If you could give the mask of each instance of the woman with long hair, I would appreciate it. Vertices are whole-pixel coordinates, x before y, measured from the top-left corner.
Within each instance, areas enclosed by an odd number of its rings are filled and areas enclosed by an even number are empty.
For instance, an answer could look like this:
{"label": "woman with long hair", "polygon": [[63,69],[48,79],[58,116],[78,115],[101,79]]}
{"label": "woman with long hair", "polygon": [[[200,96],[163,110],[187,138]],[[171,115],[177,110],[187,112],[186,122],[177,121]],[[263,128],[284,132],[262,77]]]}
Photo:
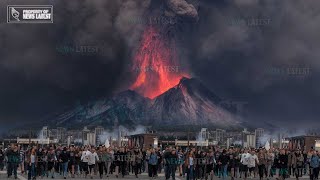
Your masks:
{"label": "woman with long hair", "polygon": [[191,152],[189,152],[186,157],[185,161],[185,165],[187,169],[187,180],[195,179],[194,173],[194,169],[195,157],[193,153]]}

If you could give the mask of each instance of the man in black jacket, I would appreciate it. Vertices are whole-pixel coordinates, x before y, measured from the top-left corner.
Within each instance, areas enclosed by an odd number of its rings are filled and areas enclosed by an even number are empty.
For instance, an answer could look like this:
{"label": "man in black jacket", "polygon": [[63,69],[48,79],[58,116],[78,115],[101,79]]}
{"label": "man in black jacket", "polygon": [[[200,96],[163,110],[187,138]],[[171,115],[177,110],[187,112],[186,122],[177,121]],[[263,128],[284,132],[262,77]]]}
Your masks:
{"label": "man in black jacket", "polygon": [[63,170],[63,174],[65,180],[67,176],[68,164],[70,157],[70,156],[69,152],[68,152],[66,147],[64,147],[62,152],[61,153],[59,157],[59,162],[62,163]]}
{"label": "man in black jacket", "polygon": [[227,175],[228,165],[230,157],[228,153],[227,155],[227,151],[224,149],[221,155],[220,155],[218,163],[221,165],[222,179],[226,179]]}
{"label": "man in black jacket", "polygon": [[288,155],[285,152],[285,150],[281,150],[280,152],[279,159],[279,167],[280,169],[279,174],[279,178],[283,179],[284,180],[286,178],[287,172],[288,159]]}

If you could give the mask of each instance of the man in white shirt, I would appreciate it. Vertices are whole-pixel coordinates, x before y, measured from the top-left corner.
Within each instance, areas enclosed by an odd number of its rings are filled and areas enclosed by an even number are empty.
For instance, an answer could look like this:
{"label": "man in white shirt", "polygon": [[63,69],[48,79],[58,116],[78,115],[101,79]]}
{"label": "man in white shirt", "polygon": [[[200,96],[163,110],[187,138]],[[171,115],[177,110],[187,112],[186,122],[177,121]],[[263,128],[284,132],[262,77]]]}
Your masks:
{"label": "man in white shirt", "polygon": [[87,174],[89,174],[88,168],[89,154],[91,154],[91,153],[88,149],[86,145],[83,151],[82,150],[82,154],[81,158],[83,171],[80,172],[85,172],[85,175],[84,175],[86,178]]}
{"label": "man in white shirt", "polygon": [[99,161],[99,158],[94,147],[93,148],[92,146],[91,151],[88,155],[89,159],[88,158],[88,163],[90,174],[92,180],[93,178],[94,172],[94,168],[97,161]]}
{"label": "man in white shirt", "polygon": [[256,164],[260,163],[259,162],[258,158],[255,151],[253,149],[250,154],[252,155],[250,156],[249,157],[248,166],[251,178],[252,177],[252,173],[253,171],[253,176],[255,179],[256,173]]}
{"label": "man in white shirt", "polygon": [[242,169],[241,174],[245,180],[247,179],[248,168],[249,160],[250,156],[251,156],[247,149],[245,149],[243,154],[241,154],[241,157],[240,162],[242,166]]}

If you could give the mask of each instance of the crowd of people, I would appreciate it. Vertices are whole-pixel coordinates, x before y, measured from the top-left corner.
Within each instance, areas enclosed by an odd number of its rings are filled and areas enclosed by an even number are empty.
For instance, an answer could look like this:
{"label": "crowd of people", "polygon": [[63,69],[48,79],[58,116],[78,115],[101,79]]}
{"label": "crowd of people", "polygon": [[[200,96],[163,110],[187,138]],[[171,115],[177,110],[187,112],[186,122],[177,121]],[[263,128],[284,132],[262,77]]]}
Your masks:
{"label": "crowd of people", "polygon": [[43,177],[54,178],[58,175],[62,176],[64,179],[81,177],[86,178],[100,177],[102,179],[110,176],[119,177],[124,177],[129,175],[133,175],[138,179],[141,173],[146,173],[151,178],[157,178],[160,173],[164,173],[165,179],[175,179],[176,173],[187,180],[220,178],[224,180],[229,177],[232,180],[241,178],[245,180],[249,178],[269,179],[272,178],[284,180],[289,177],[293,177],[298,179],[304,175],[309,175],[310,180],[318,179],[319,174],[320,154],[317,150],[306,151],[281,149],[271,149],[267,150],[263,148],[256,149],[246,148],[247,149],[233,148],[224,149],[217,147],[202,148],[194,147],[187,148],[173,147],[169,146],[165,148],[146,148],[142,149],[138,148],[116,147],[94,146],[45,146],[33,146],[25,149],[17,145],[13,144],[5,150],[0,150],[0,171],[6,167],[8,177],[14,176],[17,179],[17,170],[20,169],[21,173],[27,175],[29,180]]}

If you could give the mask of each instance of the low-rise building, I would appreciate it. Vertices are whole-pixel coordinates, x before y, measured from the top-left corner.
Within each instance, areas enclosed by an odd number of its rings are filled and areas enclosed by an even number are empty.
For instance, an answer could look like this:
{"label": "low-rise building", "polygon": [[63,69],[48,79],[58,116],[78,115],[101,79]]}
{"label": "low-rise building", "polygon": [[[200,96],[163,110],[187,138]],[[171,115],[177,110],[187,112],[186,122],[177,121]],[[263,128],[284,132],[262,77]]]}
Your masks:
{"label": "low-rise building", "polygon": [[297,137],[293,137],[289,138],[289,149],[299,149],[308,151],[312,149],[319,148],[320,150],[320,136],[295,136]]}

